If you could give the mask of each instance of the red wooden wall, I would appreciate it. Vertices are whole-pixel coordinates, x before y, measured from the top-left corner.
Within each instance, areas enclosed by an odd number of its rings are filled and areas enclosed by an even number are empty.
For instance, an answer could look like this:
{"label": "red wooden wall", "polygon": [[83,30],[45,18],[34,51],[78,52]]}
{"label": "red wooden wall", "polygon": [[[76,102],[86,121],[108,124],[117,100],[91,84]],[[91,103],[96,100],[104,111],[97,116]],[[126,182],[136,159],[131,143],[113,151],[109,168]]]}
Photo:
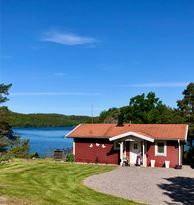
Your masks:
{"label": "red wooden wall", "polygon": [[[112,141],[111,143],[108,139],[92,139],[76,138],[78,139],[74,139],[75,143],[75,159],[77,162],[96,163],[96,162],[100,163],[115,164],[119,164],[120,160],[120,151],[118,150],[114,150],[114,146]],[[167,141],[167,156],[155,156],[155,147],[154,143],[147,142],[147,166],[150,166],[150,160],[155,160],[155,166],[158,167],[163,167],[166,160],[170,161],[170,167],[175,167],[178,163],[178,142],[176,141]],[[126,144],[126,150],[127,156],[130,156],[129,151],[130,151],[130,147],[128,141]],[[96,143],[100,144],[100,146],[96,147]],[[103,143],[105,146],[105,148],[102,148]],[[92,143],[93,147],[89,147]],[[181,146],[181,149],[183,149],[183,146]]]}
{"label": "red wooden wall", "polygon": [[[85,139],[81,138],[83,139],[76,138],[78,139],[74,139],[75,145],[75,159],[77,162],[96,163],[97,160],[100,163],[115,164],[119,164],[120,160],[119,158],[120,154],[119,155],[119,150],[114,150],[114,146],[112,141],[111,143],[108,139]],[[96,144],[96,143],[98,143],[101,145],[97,147]],[[105,146],[105,148],[102,148],[103,143]],[[89,147],[92,143],[93,145],[93,147]]]}
{"label": "red wooden wall", "polygon": [[170,167],[174,167],[173,168],[178,164],[178,142],[176,141],[167,141],[166,146],[167,144],[167,156],[155,156],[155,145],[152,143],[147,142],[147,166],[150,166],[150,160],[155,160],[155,166],[158,167],[163,167],[165,162],[165,160],[170,161]]}

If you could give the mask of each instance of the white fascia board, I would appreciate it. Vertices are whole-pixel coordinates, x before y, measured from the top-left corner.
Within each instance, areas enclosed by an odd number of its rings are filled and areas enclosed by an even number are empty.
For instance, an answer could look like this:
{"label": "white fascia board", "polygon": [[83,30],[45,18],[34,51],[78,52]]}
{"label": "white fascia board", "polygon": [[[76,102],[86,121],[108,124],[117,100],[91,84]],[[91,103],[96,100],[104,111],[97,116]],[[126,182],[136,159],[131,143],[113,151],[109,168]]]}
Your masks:
{"label": "white fascia board", "polygon": [[120,139],[131,135],[141,139],[146,140],[152,142],[154,142],[154,139],[143,135],[141,134],[135,133],[137,132],[130,132],[132,131],[128,132],[109,138],[110,141],[112,141]]}
{"label": "white fascia board", "polygon": [[80,126],[82,125],[80,124],[77,126],[71,131],[64,136],[67,137],[73,132]]}

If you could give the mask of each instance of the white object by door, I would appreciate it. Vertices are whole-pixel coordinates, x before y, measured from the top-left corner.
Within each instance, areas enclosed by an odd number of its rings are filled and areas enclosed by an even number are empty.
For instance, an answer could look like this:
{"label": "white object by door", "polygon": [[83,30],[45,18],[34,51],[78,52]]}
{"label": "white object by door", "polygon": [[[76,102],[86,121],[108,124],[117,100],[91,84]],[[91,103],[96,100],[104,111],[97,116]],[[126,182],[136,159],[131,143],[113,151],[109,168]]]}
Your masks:
{"label": "white object by door", "polygon": [[134,165],[135,163],[136,165],[137,156],[140,154],[141,150],[141,141],[131,141],[130,144],[130,164]]}

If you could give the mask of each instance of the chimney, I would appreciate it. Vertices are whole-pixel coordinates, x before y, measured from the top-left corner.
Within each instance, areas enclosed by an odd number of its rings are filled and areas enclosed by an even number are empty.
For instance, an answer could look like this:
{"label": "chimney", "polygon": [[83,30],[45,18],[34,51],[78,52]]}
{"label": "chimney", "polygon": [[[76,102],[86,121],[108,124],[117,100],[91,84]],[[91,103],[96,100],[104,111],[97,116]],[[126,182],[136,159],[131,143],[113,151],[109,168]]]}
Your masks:
{"label": "chimney", "polygon": [[117,126],[120,127],[124,126],[124,116],[121,112],[118,116],[118,119]]}

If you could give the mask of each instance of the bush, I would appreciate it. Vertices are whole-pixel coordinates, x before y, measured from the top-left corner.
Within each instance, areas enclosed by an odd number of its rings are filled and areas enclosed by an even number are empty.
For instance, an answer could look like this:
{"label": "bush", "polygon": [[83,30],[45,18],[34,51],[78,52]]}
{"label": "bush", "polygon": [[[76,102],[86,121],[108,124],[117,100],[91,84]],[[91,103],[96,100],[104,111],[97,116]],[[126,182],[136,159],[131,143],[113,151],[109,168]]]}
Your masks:
{"label": "bush", "polygon": [[184,160],[185,164],[186,164],[190,165],[193,169],[194,167],[194,147],[190,148],[184,155]]}
{"label": "bush", "polygon": [[69,162],[74,162],[74,155],[71,153],[66,156],[66,161]]}
{"label": "bush", "polygon": [[31,160],[33,158],[40,158],[39,154],[37,153],[39,152],[36,152],[30,155]]}
{"label": "bush", "polygon": [[29,158],[30,154],[29,156],[29,140],[21,140],[20,137],[17,137],[15,141],[12,143],[11,147],[8,151],[8,153],[14,157],[19,158]]}
{"label": "bush", "polygon": [[11,159],[10,155],[6,154],[4,154],[0,156],[0,162],[6,162],[10,160]]}

